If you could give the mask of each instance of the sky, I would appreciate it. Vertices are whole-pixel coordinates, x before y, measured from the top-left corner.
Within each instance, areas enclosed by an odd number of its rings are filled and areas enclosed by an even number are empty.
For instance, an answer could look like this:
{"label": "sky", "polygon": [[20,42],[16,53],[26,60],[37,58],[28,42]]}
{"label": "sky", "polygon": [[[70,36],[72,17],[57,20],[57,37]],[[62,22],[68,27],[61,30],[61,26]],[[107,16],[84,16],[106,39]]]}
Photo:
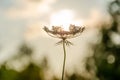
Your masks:
{"label": "sky", "polygon": [[77,70],[81,71],[79,67],[80,66],[84,66],[84,64],[86,57],[89,57],[93,55],[93,52],[92,47],[93,47],[100,42],[101,38],[100,30],[101,28],[101,24],[105,23],[107,24],[109,23],[111,18],[107,11],[108,7],[107,7],[111,0],[0,0],[0,64],[5,63],[3,62],[7,60],[16,54],[19,47],[22,43],[25,43],[33,47],[35,51],[33,56],[33,60],[37,62],[39,62],[45,55],[49,57],[48,58],[50,62],[50,66],[54,73],[61,73],[61,72],[57,70],[61,70],[61,66],[63,58],[63,55],[62,46],[55,46],[55,43],[59,41],[59,39],[55,39],[49,36],[44,32],[42,28],[46,26],[50,28],[51,25],[63,25],[66,30],[68,28],[64,26],[68,26],[71,22],[73,24],[85,26],[85,30],[80,36],[80,37],[73,39],[69,40],[75,45],[67,48],[67,62],[66,69],[70,72],[72,72],[74,68],[79,69]]}

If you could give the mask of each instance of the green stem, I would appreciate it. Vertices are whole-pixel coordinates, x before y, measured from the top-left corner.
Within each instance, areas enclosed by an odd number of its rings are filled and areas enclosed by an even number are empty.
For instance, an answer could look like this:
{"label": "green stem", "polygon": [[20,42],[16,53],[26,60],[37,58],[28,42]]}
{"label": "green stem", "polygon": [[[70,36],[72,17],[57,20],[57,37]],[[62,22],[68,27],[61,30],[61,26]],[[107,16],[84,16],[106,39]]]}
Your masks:
{"label": "green stem", "polygon": [[65,68],[66,57],[66,53],[65,44],[65,39],[63,39],[63,44],[64,56],[63,65],[62,76],[62,80],[64,80],[64,76]]}

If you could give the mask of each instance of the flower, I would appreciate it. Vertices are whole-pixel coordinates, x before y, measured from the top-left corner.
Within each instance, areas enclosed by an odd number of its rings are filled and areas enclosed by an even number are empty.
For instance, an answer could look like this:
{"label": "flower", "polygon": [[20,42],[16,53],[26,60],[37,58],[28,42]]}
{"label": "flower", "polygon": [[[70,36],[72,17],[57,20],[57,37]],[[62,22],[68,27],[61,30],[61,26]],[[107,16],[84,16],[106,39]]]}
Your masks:
{"label": "flower", "polygon": [[76,26],[72,24],[70,24],[69,29],[69,31],[64,30],[61,26],[52,26],[52,27],[51,31],[50,29],[48,29],[45,25],[43,29],[49,34],[47,35],[49,35],[55,38],[59,38],[63,40],[61,41],[60,40],[57,44],[64,42],[63,41],[64,40],[66,44],[66,45],[73,44],[65,39],[67,39],[74,38],[78,36],[84,31],[85,27],[77,26]]}
{"label": "flower", "polygon": [[63,64],[62,75],[62,79],[60,80],[64,80],[65,64],[66,60],[66,51],[65,44],[69,46],[70,45],[71,45],[73,44],[69,41],[65,39],[73,38],[78,36],[84,31],[85,27],[76,26],[71,24],[70,23],[69,30],[69,31],[64,30],[61,26],[52,26],[52,27],[51,31],[50,29],[48,29],[45,25],[43,29],[51,36],[53,37],[63,39],[56,44],[61,44],[62,42],[63,46],[64,56]]}

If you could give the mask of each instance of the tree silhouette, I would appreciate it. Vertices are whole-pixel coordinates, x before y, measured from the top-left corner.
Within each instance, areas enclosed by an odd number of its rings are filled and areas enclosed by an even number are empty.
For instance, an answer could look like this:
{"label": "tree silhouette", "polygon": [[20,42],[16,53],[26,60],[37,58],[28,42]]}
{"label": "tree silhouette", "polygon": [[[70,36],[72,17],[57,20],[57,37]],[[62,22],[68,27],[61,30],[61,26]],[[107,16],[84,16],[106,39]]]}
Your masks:
{"label": "tree silhouette", "polygon": [[[113,34],[115,33],[115,34],[120,36],[120,29],[119,31],[120,23],[120,1],[118,0],[116,0],[112,2],[109,6],[109,12],[112,17],[113,21],[112,26],[108,29],[103,28],[101,31],[102,35],[102,40],[100,44],[96,46],[98,47],[96,48],[95,49],[95,53],[94,57],[96,62],[97,72],[97,77],[101,80],[120,80],[120,76],[119,78],[120,74],[120,44],[116,44],[117,40],[116,42],[112,40],[115,36],[112,37]],[[118,9],[116,8],[117,6],[118,8]]]}

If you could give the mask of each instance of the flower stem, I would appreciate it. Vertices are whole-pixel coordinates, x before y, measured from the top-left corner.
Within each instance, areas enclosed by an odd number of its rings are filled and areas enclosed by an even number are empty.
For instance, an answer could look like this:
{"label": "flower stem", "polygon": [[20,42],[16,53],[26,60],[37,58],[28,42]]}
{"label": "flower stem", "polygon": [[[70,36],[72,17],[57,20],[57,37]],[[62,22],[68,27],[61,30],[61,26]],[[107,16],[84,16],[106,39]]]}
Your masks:
{"label": "flower stem", "polygon": [[66,57],[66,53],[65,44],[65,39],[63,39],[63,46],[64,56],[63,65],[62,76],[62,80],[64,80],[64,76],[65,68]]}

